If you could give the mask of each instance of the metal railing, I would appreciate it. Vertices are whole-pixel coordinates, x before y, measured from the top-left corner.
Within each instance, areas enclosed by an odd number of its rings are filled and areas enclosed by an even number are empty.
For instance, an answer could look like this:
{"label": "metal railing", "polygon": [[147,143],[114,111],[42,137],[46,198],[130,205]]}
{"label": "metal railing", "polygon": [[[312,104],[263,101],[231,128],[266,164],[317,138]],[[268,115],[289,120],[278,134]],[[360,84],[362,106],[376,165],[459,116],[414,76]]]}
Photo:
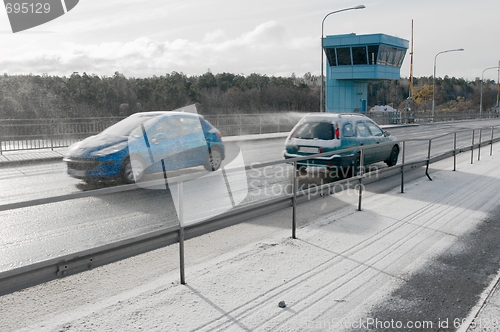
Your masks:
{"label": "metal railing", "polygon": [[[0,272],[0,296],[36,284],[83,271],[175,243],[179,243],[180,271],[181,283],[185,283],[184,262],[184,239],[188,239],[284,208],[292,208],[292,217],[291,224],[292,238],[297,238],[297,210],[300,203],[329,194],[335,193],[339,184],[344,183],[358,191],[359,196],[357,210],[361,210],[364,184],[374,171],[379,175],[387,172],[400,173],[401,181],[401,192],[404,192],[404,178],[406,170],[425,166],[425,175],[431,180],[428,165],[453,156],[453,170],[456,170],[456,158],[459,153],[471,150],[471,164],[475,159],[474,150],[477,149],[477,160],[481,159],[481,149],[490,145],[490,154],[493,154],[493,143],[500,141],[500,135],[494,136],[500,127],[488,127],[480,129],[463,130],[423,139],[407,139],[399,142],[401,163],[394,166],[375,170],[367,169],[364,164],[364,156],[366,151],[376,145],[357,148],[360,154],[360,172],[355,176],[337,181],[306,188],[299,188],[297,162],[317,157],[352,151],[353,148],[307,156],[267,162],[244,167],[245,171],[284,165],[289,168],[293,167],[289,180],[292,191],[252,204],[239,206],[229,211],[204,221],[188,225],[183,225],[181,216],[179,224],[169,228],[121,241],[59,257],[11,270]],[[0,205],[0,211],[5,211],[64,201],[128,191],[138,189],[138,185],[132,184],[69,194],[22,202]],[[407,161],[409,144],[422,144],[426,147],[425,156]],[[183,195],[182,182],[190,179],[186,175],[173,179],[169,179],[169,185],[173,181],[179,183],[178,204],[178,215],[182,215]],[[443,144],[453,144],[444,151],[432,154],[433,142],[442,144],[445,137],[451,138]],[[458,147],[457,136],[464,137],[470,135],[471,141]],[[158,186],[158,180],[140,185],[141,189],[148,185],[154,187]],[[393,144],[395,142],[386,142],[375,146]],[[164,184],[164,180],[159,181]]]}
{"label": "metal railing", "polygon": [[484,112],[480,115],[479,113],[462,113],[440,112],[435,112],[434,118],[430,112],[413,113],[397,111],[395,112],[370,112],[366,114],[379,125],[400,124],[404,124],[415,123],[420,124],[436,122],[459,121],[463,120],[495,118],[499,116],[497,112]]}
{"label": "metal railing", "polygon": [[[102,118],[55,119],[23,120],[0,120],[0,154],[10,151],[63,148],[89,136],[94,135],[124,118],[122,117],[104,117]],[[305,113],[269,113],[267,114],[238,114],[206,115],[205,118],[221,131],[223,136],[237,136],[251,134],[259,134],[289,132]],[[450,121],[480,118],[478,113],[459,113],[455,114],[445,113],[436,113],[434,118],[425,114],[418,114],[411,117],[403,112],[395,112],[390,114],[372,113],[367,113],[378,125],[413,123],[429,123],[435,121]],[[481,118],[488,118],[497,117],[496,113],[482,113]]]}

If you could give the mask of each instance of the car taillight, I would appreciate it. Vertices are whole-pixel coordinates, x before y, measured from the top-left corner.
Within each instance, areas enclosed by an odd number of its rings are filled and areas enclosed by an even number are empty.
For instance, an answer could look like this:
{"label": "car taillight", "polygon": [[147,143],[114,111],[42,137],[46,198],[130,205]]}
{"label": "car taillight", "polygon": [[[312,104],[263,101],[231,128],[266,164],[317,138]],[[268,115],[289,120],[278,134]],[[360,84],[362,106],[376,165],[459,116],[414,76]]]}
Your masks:
{"label": "car taillight", "polygon": [[335,135],[336,139],[340,139],[340,131],[338,125],[338,121],[335,126]]}
{"label": "car taillight", "polygon": [[216,136],[220,139],[222,139],[222,137],[221,133],[216,133]]}
{"label": "car taillight", "polygon": [[320,147],[319,149],[319,153],[323,153],[323,148]]}

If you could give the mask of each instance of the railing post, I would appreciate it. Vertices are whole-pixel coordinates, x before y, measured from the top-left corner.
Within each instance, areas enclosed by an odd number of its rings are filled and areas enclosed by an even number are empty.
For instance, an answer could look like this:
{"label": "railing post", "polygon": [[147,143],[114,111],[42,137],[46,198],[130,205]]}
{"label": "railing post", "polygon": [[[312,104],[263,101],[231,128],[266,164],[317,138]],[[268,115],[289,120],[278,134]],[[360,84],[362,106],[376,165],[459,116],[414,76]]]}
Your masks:
{"label": "railing post", "polygon": [[453,171],[456,171],[456,132],[454,132],[454,149],[453,153],[454,159],[454,166]]}
{"label": "railing post", "polygon": [[429,171],[429,167],[431,154],[431,147],[432,139],[429,139],[428,151],[427,162],[426,171],[426,175],[432,182],[432,179],[429,174],[428,171]]}
{"label": "railing post", "polygon": [[404,193],[404,173],[405,155],[405,149],[406,151],[405,143],[407,142],[403,141],[403,150],[402,157],[401,174],[401,193]]}
{"label": "railing post", "polygon": [[481,148],[482,132],[482,128],[480,128],[479,131],[479,140],[478,155],[478,162],[480,159],[481,152]]}
{"label": "railing post", "polygon": [[[362,147],[360,153],[359,179],[358,182],[359,180],[358,187],[359,185],[358,198],[358,211],[361,211],[362,209],[362,180],[364,172],[364,150]],[[353,166],[356,167],[356,165]]]}
{"label": "railing post", "polygon": [[474,158],[473,149],[474,151],[474,137],[475,131],[473,128],[472,133],[472,138],[471,153],[471,164],[473,164]]}
{"label": "railing post", "polygon": [[297,171],[298,173],[297,165],[297,161],[293,161],[293,173],[292,182],[293,180],[292,188],[293,192],[292,201],[292,238],[296,240],[296,215],[297,187]]}
{"label": "railing post", "polygon": [[492,125],[491,132],[491,137],[490,152],[490,157],[492,154],[493,150],[493,146],[494,132],[494,128]]}
{"label": "railing post", "polygon": [[179,230],[179,244],[180,266],[180,281],[182,285],[186,284],[185,279],[185,271],[184,248],[184,227],[183,204],[183,183],[182,181],[178,183],[178,214],[180,227]]}
{"label": "railing post", "polygon": [[239,122],[239,134],[241,137],[242,133],[242,115],[240,115],[238,116]]}

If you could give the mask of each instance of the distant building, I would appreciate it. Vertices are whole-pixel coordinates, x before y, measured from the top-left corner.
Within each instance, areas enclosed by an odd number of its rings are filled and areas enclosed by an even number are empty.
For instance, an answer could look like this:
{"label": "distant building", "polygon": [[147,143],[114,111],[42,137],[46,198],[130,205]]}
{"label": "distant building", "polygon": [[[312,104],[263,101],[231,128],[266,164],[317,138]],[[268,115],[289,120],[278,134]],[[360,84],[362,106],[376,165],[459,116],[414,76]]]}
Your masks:
{"label": "distant building", "polygon": [[323,40],[323,49],[327,58],[325,96],[325,112],[355,112],[366,113],[367,107],[368,83],[380,80],[400,80],[400,68],[403,62],[409,44],[407,40],[383,34],[358,35],[354,34],[326,36]]}

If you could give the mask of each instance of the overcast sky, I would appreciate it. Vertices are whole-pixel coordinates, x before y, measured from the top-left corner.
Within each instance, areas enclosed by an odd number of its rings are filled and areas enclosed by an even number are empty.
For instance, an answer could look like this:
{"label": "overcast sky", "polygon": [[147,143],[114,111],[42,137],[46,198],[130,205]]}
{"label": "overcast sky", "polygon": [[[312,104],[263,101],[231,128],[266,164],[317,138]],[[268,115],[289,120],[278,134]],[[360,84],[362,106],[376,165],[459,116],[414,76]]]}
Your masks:
{"label": "overcast sky", "polygon": [[[500,59],[500,0],[420,0],[416,1],[398,0],[338,0],[334,1],[318,0],[209,0],[81,0],[73,9],[55,20],[22,32],[13,33],[5,10],[0,12],[0,73],[15,74],[42,74],[68,76],[75,72],[111,76],[117,71],[128,77],[146,77],[163,75],[175,71],[190,75],[201,75],[209,70],[214,74],[224,72],[247,75],[254,73],[277,76],[303,75],[308,72],[319,76],[321,67],[321,23],[326,14],[333,11],[362,4],[367,8],[336,13],[326,19],[324,27],[325,35],[350,33],[363,34],[382,33],[399,37],[411,41],[412,18],[414,27],[414,44],[413,73],[414,77],[433,76],[434,57],[441,51],[462,48],[466,51],[441,54],[437,57],[436,77],[450,76],[470,80],[481,77],[486,68],[498,66]],[[409,77],[410,50],[408,50],[401,71],[401,77]],[[494,69],[485,72],[484,78],[497,80],[498,72]]]}

